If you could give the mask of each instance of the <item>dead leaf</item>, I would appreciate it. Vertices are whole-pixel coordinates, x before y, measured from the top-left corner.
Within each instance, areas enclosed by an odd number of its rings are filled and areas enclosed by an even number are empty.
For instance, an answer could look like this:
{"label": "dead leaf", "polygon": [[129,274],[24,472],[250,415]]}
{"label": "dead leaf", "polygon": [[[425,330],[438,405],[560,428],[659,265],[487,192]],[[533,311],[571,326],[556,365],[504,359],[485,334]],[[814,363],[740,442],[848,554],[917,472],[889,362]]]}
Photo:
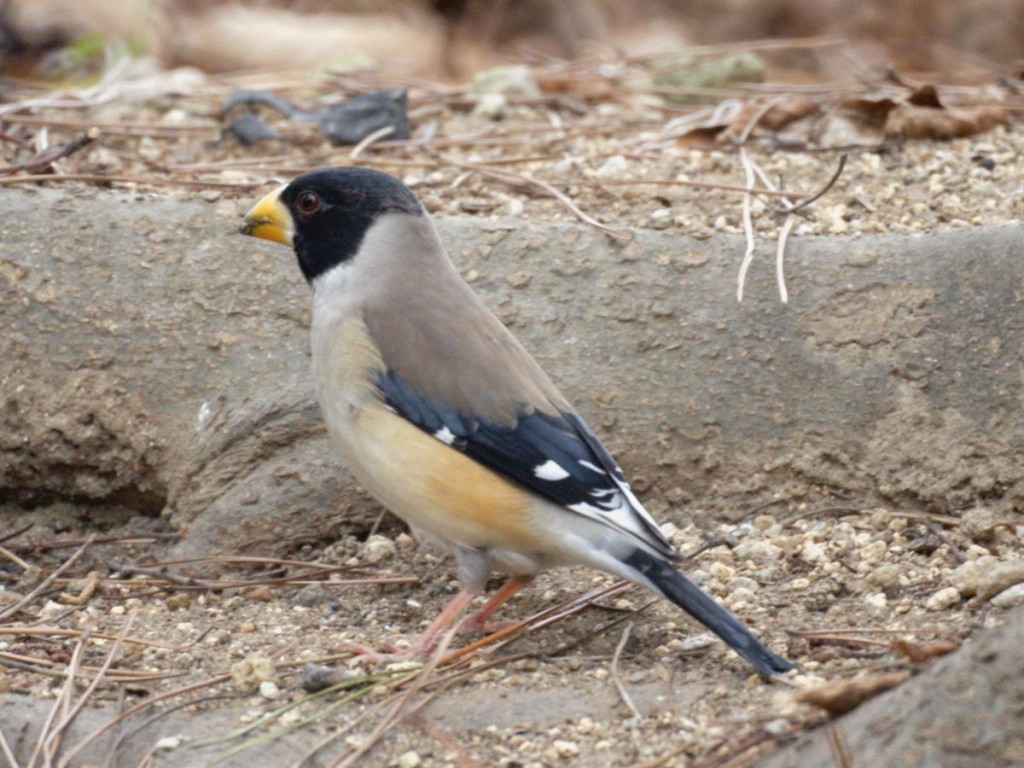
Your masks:
{"label": "dead leaf", "polygon": [[948,639],[922,643],[901,639],[893,642],[893,648],[913,662],[921,662],[946,655],[960,649],[960,642]]}
{"label": "dead leaf", "polygon": [[907,103],[899,105],[890,115],[885,130],[886,138],[915,139],[930,139],[941,140],[971,136],[991,129],[1008,121],[1007,110],[997,105],[986,105],[938,108]]}
{"label": "dead leaf", "polygon": [[730,142],[737,142],[750,128],[750,123],[756,119],[757,123],[754,127],[774,132],[778,131],[797,121],[814,114],[820,109],[818,103],[806,96],[798,95],[774,104],[765,111],[763,103],[751,102],[730,113],[724,121],[694,127],[676,139],[679,144],[685,146],[708,147]]}
{"label": "dead leaf", "polygon": [[785,127],[796,121],[812,115],[820,110],[820,105],[808,96],[796,95],[772,106],[759,121],[758,125],[766,129],[776,131]]}
{"label": "dead leaf", "polygon": [[245,595],[248,599],[264,602],[270,602],[273,598],[271,592],[264,586],[255,586],[246,592]]}
{"label": "dead leaf", "polygon": [[894,688],[906,681],[910,675],[910,671],[900,671],[867,675],[849,680],[834,681],[817,687],[797,692],[792,696],[795,701],[810,704],[826,710],[829,714],[835,717],[850,711],[878,695]]}
{"label": "dead leaf", "polygon": [[725,132],[728,126],[724,124],[714,124],[716,125],[702,126],[691,129],[677,137],[676,142],[678,146],[693,148],[711,148],[717,146],[721,143],[720,139],[721,135]]}
{"label": "dead leaf", "polygon": [[899,99],[886,96],[843,98],[825,106],[804,95],[796,95],[778,102],[765,111],[763,102],[750,102],[719,113],[715,120],[692,128],[677,138],[677,143],[683,146],[705,148],[738,143],[751,133],[751,124],[762,131],[779,133],[786,128],[793,136],[789,140],[823,148],[854,146],[878,146],[891,139],[924,139],[943,140],[974,135],[1008,122],[1008,111],[1000,105],[944,106],[934,85],[926,85]]}
{"label": "dead leaf", "polygon": [[538,78],[537,85],[543,94],[570,94],[576,98],[583,99],[605,97],[612,93],[617,86],[614,81],[608,78],[603,78],[569,74],[565,75],[551,74]]}
{"label": "dead leaf", "polygon": [[907,102],[909,104],[922,107],[945,108],[939,98],[937,89],[932,85],[926,85],[919,88],[908,97]]}
{"label": "dead leaf", "polygon": [[874,146],[882,143],[886,137],[886,126],[890,114],[897,106],[896,102],[888,98],[873,99],[857,98],[841,101],[825,112],[814,133],[813,144],[824,147],[849,146]]}

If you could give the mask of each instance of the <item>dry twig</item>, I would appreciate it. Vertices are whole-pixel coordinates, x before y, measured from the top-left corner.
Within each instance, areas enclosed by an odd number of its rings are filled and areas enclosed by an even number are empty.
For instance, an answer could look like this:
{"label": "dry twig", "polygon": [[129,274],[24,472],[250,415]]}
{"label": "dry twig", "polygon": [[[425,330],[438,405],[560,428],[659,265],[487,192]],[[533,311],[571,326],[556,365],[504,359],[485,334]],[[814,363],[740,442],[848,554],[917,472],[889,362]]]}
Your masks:
{"label": "dry twig", "polygon": [[27,595],[19,601],[0,612],[0,621],[3,621],[16,614],[41,594],[50,588],[56,578],[73,565],[86,551],[93,541],[94,537],[90,536],[69,558]]}
{"label": "dry twig", "polygon": [[627,624],[617,645],[610,666],[610,675],[614,685],[621,699],[625,705],[630,711],[635,721],[640,722],[643,718],[625,687],[619,675],[618,664],[621,654],[628,641],[632,627],[631,623]]}
{"label": "dry twig", "polygon": [[747,244],[738,274],[737,301],[742,303],[746,275],[752,260],[756,244],[754,236],[752,218],[752,205],[755,177],[753,167],[744,146],[740,146],[739,157],[745,173],[746,190],[743,196],[741,205],[743,229]]}
{"label": "dry twig", "polygon": [[49,167],[59,160],[68,157],[91,143],[98,138],[100,132],[91,128],[88,132],[66,144],[54,146],[44,149],[28,160],[16,164],[0,167],[0,175],[7,175],[25,171],[38,171]]}

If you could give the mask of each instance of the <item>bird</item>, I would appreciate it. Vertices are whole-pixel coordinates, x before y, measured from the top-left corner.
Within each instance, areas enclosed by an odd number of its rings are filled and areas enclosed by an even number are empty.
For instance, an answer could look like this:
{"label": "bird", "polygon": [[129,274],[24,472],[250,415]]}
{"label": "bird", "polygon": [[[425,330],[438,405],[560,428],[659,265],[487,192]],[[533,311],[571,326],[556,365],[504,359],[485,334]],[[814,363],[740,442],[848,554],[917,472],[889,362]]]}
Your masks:
{"label": "bird", "polygon": [[738,619],[684,575],[675,565],[681,557],[632,490],[620,466],[535,360],[463,279],[448,255],[430,215],[409,187],[393,176],[365,167],[330,167],[304,173],[266,195],[244,216],[241,233],[291,247],[312,293],[311,352],[315,390],[327,431],[356,481],[408,525],[417,538],[439,543],[454,554],[460,589],[409,651],[425,655],[485,587],[492,572],[508,574],[508,580],[466,621],[481,629],[499,607],[541,572],[558,566],[585,565],[634,582],[670,601],[711,630],[762,675],[770,678],[794,668],[794,664],[771,651]]}

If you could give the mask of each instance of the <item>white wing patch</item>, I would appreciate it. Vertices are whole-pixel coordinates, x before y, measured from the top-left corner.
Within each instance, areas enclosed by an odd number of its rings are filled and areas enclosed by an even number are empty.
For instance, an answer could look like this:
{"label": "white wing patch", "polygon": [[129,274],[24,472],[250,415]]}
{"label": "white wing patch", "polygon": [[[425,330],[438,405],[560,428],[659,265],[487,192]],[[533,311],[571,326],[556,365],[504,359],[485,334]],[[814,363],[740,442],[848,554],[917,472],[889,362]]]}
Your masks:
{"label": "white wing patch", "polygon": [[586,460],[580,460],[578,463],[584,468],[599,474],[603,475],[607,475],[607,472],[601,468],[597,466],[591,462]]}
{"label": "white wing patch", "polygon": [[451,446],[455,442],[456,436],[446,425],[434,433],[434,437],[447,445]]}
{"label": "white wing patch", "polygon": [[560,481],[570,477],[569,473],[563,467],[553,460],[548,459],[544,464],[536,466],[533,470],[535,477],[542,480],[551,481]]}

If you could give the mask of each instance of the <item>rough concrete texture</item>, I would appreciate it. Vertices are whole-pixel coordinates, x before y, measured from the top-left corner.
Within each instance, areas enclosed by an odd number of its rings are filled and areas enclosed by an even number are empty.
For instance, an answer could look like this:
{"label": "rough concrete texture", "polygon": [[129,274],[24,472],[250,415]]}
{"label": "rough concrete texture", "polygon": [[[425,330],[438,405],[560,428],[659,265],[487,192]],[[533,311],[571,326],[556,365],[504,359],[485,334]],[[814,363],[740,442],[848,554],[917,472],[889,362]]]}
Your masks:
{"label": "rough concrete texture", "polygon": [[[753,265],[743,304],[735,302],[736,269],[743,245],[736,237],[698,241],[678,234],[641,231],[625,246],[582,226],[446,219],[439,226],[462,273],[532,350],[618,457],[658,516],[669,521],[697,505],[741,513],[766,499],[796,498],[811,486],[868,501],[877,497],[948,511],[978,503],[1024,509],[1024,423],[1021,419],[1024,312],[1019,227],[961,230],[908,238],[876,237],[790,240],[787,253],[790,304],[779,304],[767,253]],[[6,190],[0,237],[0,319],[7,331],[0,340],[1,419],[0,500],[32,505],[60,498],[165,513],[174,524],[191,529],[187,550],[216,549],[229,540],[237,551],[273,553],[376,517],[377,507],[357,493],[337,466],[308,393],[308,292],[287,250],[236,235],[240,204],[98,191]]]}
{"label": "rough concrete texture", "polygon": [[[835,727],[855,766],[898,766],[902,768],[923,768],[933,766],[944,768],[1010,768],[1024,766],[1024,644],[1024,610],[1017,609],[996,629],[983,633],[958,653],[935,662],[924,673],[835,722]],[[820,729],[757,765],[761,768],[835,768],[840,765],[825,731]]]}

